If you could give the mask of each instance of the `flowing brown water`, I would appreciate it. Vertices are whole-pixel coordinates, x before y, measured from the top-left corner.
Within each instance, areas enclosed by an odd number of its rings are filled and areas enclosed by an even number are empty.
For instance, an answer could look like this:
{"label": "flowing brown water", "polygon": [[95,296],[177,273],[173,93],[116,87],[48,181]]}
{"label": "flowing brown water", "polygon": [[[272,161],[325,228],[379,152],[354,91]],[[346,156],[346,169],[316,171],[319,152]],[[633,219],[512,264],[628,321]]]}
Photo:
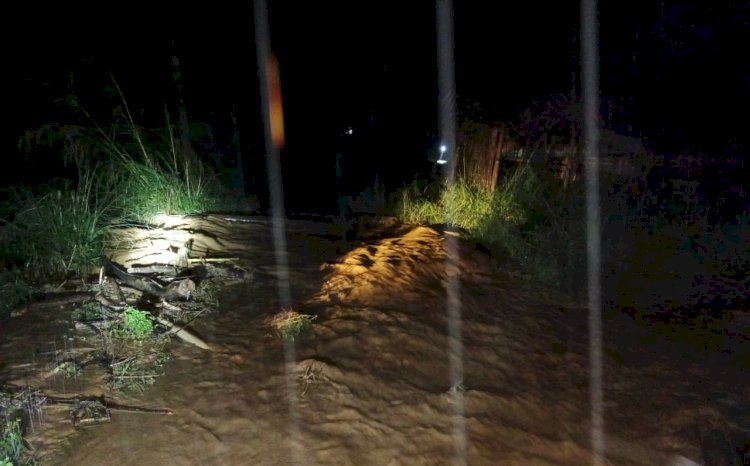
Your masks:
{"label": "flowing brown water", "polygon": [[[444,235],[424,227],[393,238],[369,241],[341,255],[334,240],[302,226],[289,239],[292,294],[298,309],[318,314],[313,330],[296,343],[296,396],[299,401],[299,444],[306,464],[361,465],[450,464],[454,449],[452,394],[460,390],[465,399],[466,457],[468,464],[581,465],[591,462],[588,419],[586,310],[516,277],[491,274],[489,261],[470,244],[461,242],[461,263],[457,265],[461,277],[464,381],[451,387],[449,373]],[[113,411],[111,423],[74,431],[63,408],[46,408],[47,423],[29,438],[40,450],[42,464],[207,465],[290,465],[292,455],[283,344],[264,323],[278,308],[272,257],[267,235],[257,226],[246,234],[248,255],[262,271],[252,283],[227,289],[219,312],[203,318],[192,327],[215,349],[209,352],[176,341],[164,375],[143,395],[119,399],[125,404],[172,409],[173,416]],[[607,421],[607,465],[672,465],[677,455],[700,462],[703,433],[714,428],[734,430],[748,426],[748,372],[732,366],[730,354],[692,352],[633,324],[627,316],[605,320],[604,402]],[[30,362],[29,346],[60,339],[61,333],[37,334],[27,326],[26,335],[3,340],[3,377],[20,383],[25,379],[19,364]],[[83,379],[64,388],[67,393],[97,385]],[[49,383],[61,392],[61,379]]]}

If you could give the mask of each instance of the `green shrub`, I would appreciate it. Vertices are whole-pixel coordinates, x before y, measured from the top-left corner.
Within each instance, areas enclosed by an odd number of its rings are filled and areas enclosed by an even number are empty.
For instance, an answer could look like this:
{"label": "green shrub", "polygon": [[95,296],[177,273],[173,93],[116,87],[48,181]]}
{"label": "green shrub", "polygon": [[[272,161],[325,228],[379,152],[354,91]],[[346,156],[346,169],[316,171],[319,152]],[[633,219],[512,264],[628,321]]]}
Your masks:
{"label": "green shrub", "polygon": [[121,326],[121,331],[123,336],[129,339],[136,340],[142,340],[150,336],[153,332],[153,325],[152,318],[149,313],[137,309],[132,307],[129,307],[123,314],[123,318]]}
{"label": "green shrub", "polygon": [[21,424],[19,419],[3,422],[0,433],[0,465],[8,465],[19,464],[25,453],[23,443],[23,436]]}

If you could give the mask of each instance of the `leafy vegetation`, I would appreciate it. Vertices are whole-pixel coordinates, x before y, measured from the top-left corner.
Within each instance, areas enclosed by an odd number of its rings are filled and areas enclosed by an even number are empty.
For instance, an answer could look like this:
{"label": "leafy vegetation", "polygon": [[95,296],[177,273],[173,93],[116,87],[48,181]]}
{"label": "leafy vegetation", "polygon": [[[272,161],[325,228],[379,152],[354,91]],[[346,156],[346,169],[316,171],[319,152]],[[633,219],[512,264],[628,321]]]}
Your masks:
{"label": "leafy vegetation", "polygon": [[17,419],[6,422],[2,427],[2,436],[0,436],[0,465],[7,465],[11,466],[18,463],[24,453],[22,429],[21,430],[20,420]]}
{"label": "leafy vegetation", "polygon": [[170,358],[168,347],[170,341],[168,336],[155,334],[152,318],[148,312],[130,307],[122,313],[122,319],[102,334],[104,363],[109,373],[111,389],[119,391],[134,391],[143,392],[146,388],[154,383],[159,374],[159,370]]}
{"label": "leafy vegetation", "polygon": [[134,340],[143,340],[152,334],[153,330],[153,325],[151,317],[146,311],[139,310],[130,306],[123,314],[123,318],[121,327],[120,334],[126,338]]}
{"label": "leafy vegetation", "polygon": [[[23,436],[24,428],[20,418],[14,415],[10,410],[0,409],[0,415],[3,415],[4,419],[0,424],[0,466],[12,466],[33,465],[37,464],[33,457],[33,452],[29,451],[24,441]],[[6,400],[6,394],[0,394],[0,401]],[[0,408],[5,408],[4,403],[0,403]]]}
{"label": "leafy vegetation", "polygon": [[143,336],[137,339],[131,334],[116,330],[108,332],[105,336],[104,347],[104,361],[109,374],[109,384],[112,389],[118,391],[131,391],[144,392],[146,388],[154,383],[160,374],[160,369],[171,357],[168,348],[170,340],[166,335]]}

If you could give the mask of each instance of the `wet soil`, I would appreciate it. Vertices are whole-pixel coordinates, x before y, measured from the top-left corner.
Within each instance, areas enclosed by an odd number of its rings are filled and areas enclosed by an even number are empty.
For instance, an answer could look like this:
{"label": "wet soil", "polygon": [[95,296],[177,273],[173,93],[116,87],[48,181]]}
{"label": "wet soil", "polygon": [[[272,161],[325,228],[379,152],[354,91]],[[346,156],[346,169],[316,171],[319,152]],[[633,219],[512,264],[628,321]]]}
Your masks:
{"label": "wet soil", "polygon": [[[218,311],[193,323],[192,328],[211,345],[211,352],[175,340],[165,372],[144,395],[118,396],[118,402],[172,410],[172,416],[113,411],[111,423],[74,430],[64,407],[45,407],[45,422],[29,435],[42,464],[87,465],[313,464],[320,465],[582,465],[591,463],[590,434],[588,316],[585,306],[516,274],[499,272],[476,245],[451,234],[426,227],[385,229],[345,241],[323,222],[289,222],[287,239],[290,283],[295,310],[316,315],[313,329],[292,343],[284,343],[267,323],[280,308],[276,281],[283,275],[276,264],[267,223],[214,220],[224,238],[230,237],[234,254],[257,268],[253,281],[226,288]],[[710,464],[750,436],[750,372],[737,359],[742,349],[727,343],[734,353],[697,349],[614,312],[604,318],[604,415],[606,431],[606,465]],[[100,374],[83,374],[79,380],[39,376],[45,352],[66,346],[64,336],[72,332],[65,308],[32,307],[2,331],[0,380],[21,386],[32,385],[51,393],[106,394]],[[449,336],[461,333],[460,372],[450,365],[456,350]],[[447,300],[446,289],[457,278],[459,300]],[[718,432],[722,436],[713,448],[704,444]]]}

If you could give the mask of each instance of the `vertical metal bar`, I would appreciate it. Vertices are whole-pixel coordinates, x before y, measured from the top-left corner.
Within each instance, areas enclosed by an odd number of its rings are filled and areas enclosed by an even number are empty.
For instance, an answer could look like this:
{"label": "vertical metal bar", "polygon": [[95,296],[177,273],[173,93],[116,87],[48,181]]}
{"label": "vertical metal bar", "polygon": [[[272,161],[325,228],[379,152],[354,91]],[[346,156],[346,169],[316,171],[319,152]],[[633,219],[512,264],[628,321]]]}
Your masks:
{"label": "vertical metal bar", "polygon": [[[255,38],[261,96],[261,102],[265,136],[271,208],[271,226],[277,273],[278,298],[282,310],[291,310],[292,305],[286,239],[284,206],[280,161],[280,149],[284,143],[280,80],[278,65],[270,51],[270,37],[268,27],[266,0],[254,0]],[[288,447],[290,465],[305,465],[300,427],[301,421],[299,411],[295,370],[296,364],[295,345],[293,340],[284,340],[286,394],[288,405]]]}
{"label": "vertical metal bar", "polygon": [[450,0],[437,0],[438,69],[439,113],[439,128],[441,143],[446,149],[443,155],[449,161],[447,182],[451,182],[455,174],[456,164],[456,115],[455,92],[454,51],[452,5]]}
{"label": "vertical metal bar", "polygon": [[587,245],[587,287],[589,322],[590,392],[592,465],[603,466],[605,459],[605,444],[602,377],[603,379],[602,342],[601,293],[600,214],[599,160],[598,153],[600,132],[599,111],[599,79],[597,0],[581,0],[582,89],[585,118],[584,122],[585,154]]}
{"label": "vertical metal bar", "polygon": [[[265,0],[255,0],[255,37],[261,95],[261,103],[264,126],[271,212],[272,236],[278,273],[277,280],[279,299],[281,307],[287,309],[291,308],[291,296],[289,278],[285,228],[285,219],[279,148],[283,143],[283,133],[279,126],[283,120],[281,113],[280,101],[275,99],[279,99],[278,67],[270,51],[270,38],[268,28],[266,4]],[[275,109],[271,104],[278,104]]]}
{"label": "vertical metal bar", "polygon": [[[452,416],[452,431],[454,446],[454,464],[466,464],[466,448],[465,403],[463,389],[463,376],[462,333],[459,258],[459,250],[457,240],[453,235],[445,238],[446,264],[446,300],[448,319],[448,345],[450,393],[453,411]],[[441,144],[445,147],[444,155],[450,163],[446,177],[446,188],[454,181],[456,169],[456,124],[453,26],[452,5],[450,0],[437,0],[437,34],[439,97],[439,120]]]}

